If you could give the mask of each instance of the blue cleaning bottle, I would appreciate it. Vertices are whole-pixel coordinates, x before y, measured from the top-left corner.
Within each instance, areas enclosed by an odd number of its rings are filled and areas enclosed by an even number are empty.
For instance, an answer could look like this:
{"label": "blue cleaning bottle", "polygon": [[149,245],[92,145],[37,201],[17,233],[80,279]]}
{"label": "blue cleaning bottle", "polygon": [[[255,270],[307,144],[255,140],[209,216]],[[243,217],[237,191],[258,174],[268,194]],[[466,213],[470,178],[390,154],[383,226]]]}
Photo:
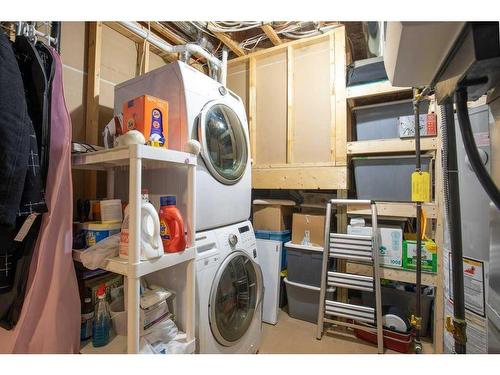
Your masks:
{"label": "blue cleaning bottle", "polygon": [[110,340],[110,331],[111,321],[109,305],[106,299],[106,286],[104,285],[100,285],[97,291],[97,302],[95,308],[93,330],[92,342],[94,347],[100,347],[104,346],[108,344]]}

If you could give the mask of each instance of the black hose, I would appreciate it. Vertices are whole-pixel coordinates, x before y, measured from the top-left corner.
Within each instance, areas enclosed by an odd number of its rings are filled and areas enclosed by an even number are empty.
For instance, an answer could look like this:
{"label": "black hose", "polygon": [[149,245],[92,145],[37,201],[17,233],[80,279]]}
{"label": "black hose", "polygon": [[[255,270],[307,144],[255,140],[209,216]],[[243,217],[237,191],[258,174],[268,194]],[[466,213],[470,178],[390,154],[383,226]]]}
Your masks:
{"label": "black hose", "polygon": [[456,93],[456,104],[458,120],[461,132],[465,150],[471,166],[483,188],[498,209],[500,210],[500,193],[498,189],[485,168],[477,149],[472,130],[467,105],[467,91],[465,87],[460,87]]}
{"label": "black hose", "polygon": [[443,122],[443,126],[445,130],[443,133],[443,172],[446,214],[450,237],[452,276],[454,323],[456,330],[454,334],[455,344],[455,352],[458,354],[466,354],[466,337],[465,332],[466,328],[465,317],[464,289],[463,268],[463,256],[462,243],[460,202],[458,169],[453,101],[449,100],[442,106]]}

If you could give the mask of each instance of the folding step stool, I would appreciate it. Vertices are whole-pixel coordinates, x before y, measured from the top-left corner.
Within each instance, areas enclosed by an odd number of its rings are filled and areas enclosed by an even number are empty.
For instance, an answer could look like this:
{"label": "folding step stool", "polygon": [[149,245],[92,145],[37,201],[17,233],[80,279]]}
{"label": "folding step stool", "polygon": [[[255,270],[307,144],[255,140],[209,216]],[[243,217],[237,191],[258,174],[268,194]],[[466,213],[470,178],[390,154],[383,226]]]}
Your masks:
{"label": "folding step stool", "polygon": [[[383,333],[382,310],[379,270],[379,254],[377,218],[376,202],[369,200],[333,199],[327,202],[325,224],[325,234],[319,307],[317,326],[317,340],[321,339],[323,334],[325,322],[376,333],[377,337],[378,354],[383,354]],[[331,233],[330,226],[332,205],[371,205],[372,219],[372,236],[365,236]],[[371,292],[375,292],[375,308],[329,300],[325,300],[327,288],[332,286]],[[371,263],[373,270],[373,277],[329,271],[327,266],[329,258],[334,258]],[[328,318],[330,316],[352,319],[354,323],[345,322]]]}

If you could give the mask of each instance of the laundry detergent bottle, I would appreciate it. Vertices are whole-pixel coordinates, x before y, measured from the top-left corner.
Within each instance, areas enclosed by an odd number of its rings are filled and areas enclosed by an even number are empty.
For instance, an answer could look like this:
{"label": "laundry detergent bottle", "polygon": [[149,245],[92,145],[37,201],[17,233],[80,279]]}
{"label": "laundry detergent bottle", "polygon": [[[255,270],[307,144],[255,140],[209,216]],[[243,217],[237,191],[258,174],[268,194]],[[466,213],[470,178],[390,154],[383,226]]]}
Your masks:
{"label": "laundry detergent bottle", "polygon": [[[160,235],[160,220],[155,208],[149,201],[147,192],[142,191],[141,207],[140,232],[140,242],[141,246],[140,253],[140,260],[146,260],[156,258],[161,256],[164,254],[162,242]],[[128,258],[129,250],[129,225],[130,221],[129,214],[129,204],[125,209],[124,216],[124,220],[121,228],[119,248],[119,256],[123,258]]]}
{"label": "laundry detergent bottle", "polygon": [[160,229],[163,246],[165,252],[170,253],[184,251],[186,247],[186,237],[184,231],[184,223],[180,212],[176,206],[176,196],[165,196],[160,198],[160,211],[159,215],[160,219]]}

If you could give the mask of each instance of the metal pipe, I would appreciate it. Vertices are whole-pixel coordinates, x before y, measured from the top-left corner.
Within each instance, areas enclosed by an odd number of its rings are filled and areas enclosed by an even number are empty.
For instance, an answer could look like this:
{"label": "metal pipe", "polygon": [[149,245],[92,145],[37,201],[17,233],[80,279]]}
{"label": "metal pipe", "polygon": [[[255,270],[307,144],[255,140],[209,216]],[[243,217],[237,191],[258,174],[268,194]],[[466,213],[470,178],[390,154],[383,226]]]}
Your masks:
{"label": "metal pipe", "polygon": [[449,99],[444,105],[444,126],[446,129],[446,139],[442,142],[446,149],[446,164],[444,170],[445,196],[445,200],[447,211],[448,226],[450,237],[452,276],[452,280],[454,317],[453,321],[455,345],[455,352],[458,354],[466,354],[466,330],[463,273],[463,257],[462,242],[460,201],[458,167],[453,103]]}
{"label": "metal pipe", "polygon": [[226,86],[227,80],[227,69],[228,53],[228,49],[225,47],[223,47],[222,52],[222,65],[220,73],[220,83],[224,86]]}
{"label": "metal pipe", "polygon": [[[415,351],[418,355],[422,350],[422,346],[420,341],[421,321],[421,249],[422,237],[421,228],[422,202],[418,201],[416,203],[416,291],[415,332]],[[420,114],[419,109],[419,89],[414,89],[414,100],[413,104],[414,112],[415,142],[416,162],[416,172],[421,172],[421,157],[420,134],[420,127],[419,118]]]}
{"label": "metal pipe", "polygon": [[196,44],[192,43],[188,43],[184,45],[169,46],[173,49],[173,52],[178,53],[185,52],[183,51],[188,51],[192,54],[196,54],[201,56],[205,58],[208,62],[214,65],[218,68],[220,68],[222,64],[221,61],[200,46]]}
{"label": "metal pipe", "polygon": [[167,53],[182,53],[186,51],[192,54],[196,54],[201,56],[205,58],[208,62],[220,68],[222,64],[221,61],[198,45],[192,43],[188,43],[184,45],[179,45],[173,46],[167,43],[161,39],[149,33],[136,23],[127,21],[118,21],[118,23],[134,33],[139,36],[143,38],[158,48],[162,50]]}

